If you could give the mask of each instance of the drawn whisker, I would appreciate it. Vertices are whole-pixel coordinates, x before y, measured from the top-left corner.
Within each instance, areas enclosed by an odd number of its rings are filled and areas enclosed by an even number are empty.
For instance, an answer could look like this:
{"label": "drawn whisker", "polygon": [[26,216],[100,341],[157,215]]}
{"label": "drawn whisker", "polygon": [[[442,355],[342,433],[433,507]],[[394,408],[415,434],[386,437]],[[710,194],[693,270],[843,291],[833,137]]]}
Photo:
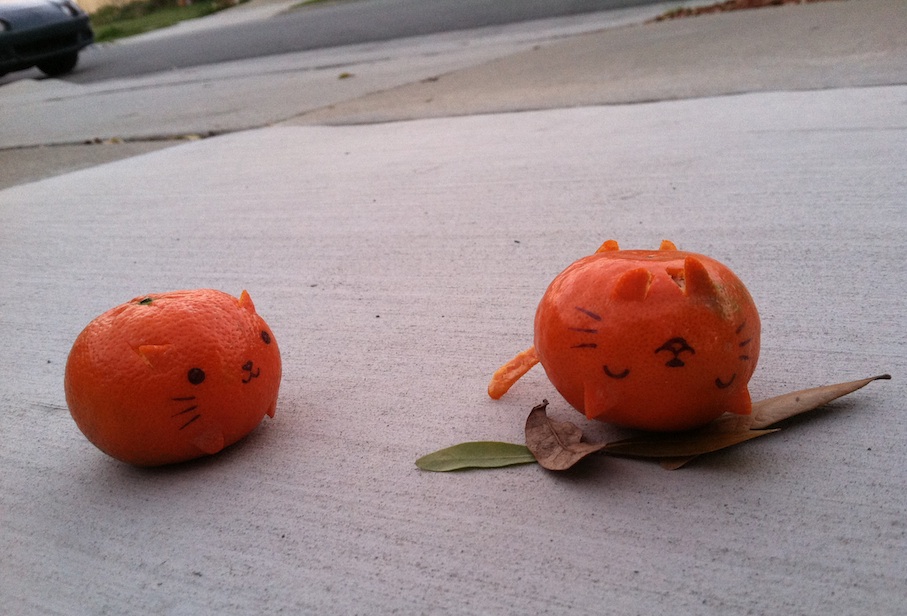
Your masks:
{"label": "drawn whisker", "polygon": [[198,408],[198,405],[193,405],[189,407],[172,415],[171,417],[177,417],[193,411]]}
{"label": "drawn whisker", "polygon": [[746,355],[740,355],[738,358],[741,360],[745,360],[745,361],[750,359],[750,356]]}
{"label": "drawn whisker", "polygon": [[569,331],[574,331],[584,333],[595,334],[599,333],[597,329],[583,328],[572,327],[567,329],[571,330]]}
{"label": "drawn whisker", "polygon": [[201,417],[201,415],[200,414],[196,414],[184,424],[179,428],[181,430],[185,428]]}
{"label": "drawn whisker", "polygon": [[193,396],[188,396],[186,397],[177,397],[171,398],[171,400],[176,401],[186,401],[193,400],[197,397]]}
{"label": "drawn whisker", "polygon": [[746,321],[743,321],[738,327],[736,330],[736,333],[739,334],[743,330],[746,325]]}
{"label": "drawn whisker", "polygon": [[748,345],[752,340],[752,338],[751,338],[739,343],[739,347],[743,347]]}
{"label": "drawn whisker", "polygon": [[597,343],[580,343],[582,344],[573,345],[571,348],[597,348]]}
{"label": "drawn whisker", "polygon": [[603,317],[593,312],[588,310],[581,307],[575,307],[575,309],[597,321],[601,321]]}

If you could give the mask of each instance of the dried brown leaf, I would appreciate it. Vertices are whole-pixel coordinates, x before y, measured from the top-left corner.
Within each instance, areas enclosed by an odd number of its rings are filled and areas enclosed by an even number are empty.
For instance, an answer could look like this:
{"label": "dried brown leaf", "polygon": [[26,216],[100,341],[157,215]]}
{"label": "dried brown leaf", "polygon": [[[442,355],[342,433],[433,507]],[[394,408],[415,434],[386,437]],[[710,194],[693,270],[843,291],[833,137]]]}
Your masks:
{"label": "dried brown leaf", "polygon": [[598,452],[621,456],[658,458],[662,467],[671,470],[680,468],[700,455],[717,451],[779,430],[768,427],[789,418],[816,409],[838,398],[853,392],[876,380],[892,378],[887,374],[864,379],[797,391],[754,403],[752,414],[748,416],[724,415],[700,430],[678,433],[653,433],[610,443],[595,444],[583,441],[582,431],[572,423],[553,420],[547,416],[547,400],[532,409],[526,422],[526,446],[542,467],[550,470],[566,470],[590,454]]}
{"label": "dried brown leaf", "polygon": [[681,456],[679,457],[663,458],[659,460],[659,465],[666,470],[677,470],[681,468],[699,456]]}
{"label": "dried brown leaf", "polygon": [[553,420],[547,416],[546,409],[548,401],[544,399],[543,403],[533,408],[527,419],[525,429],[527,446],[541,466],[549,470],[567,470],[585,457],[607,447],[604,443],[596,444],[584,442],[581,429],[571,423]]}
{"label": "dried brown leaf", "polygon": [[[706,427],[706,431],[732,433],[750,428],[764,429],[791,417],[814,410],[838,398],[853,392],[876,380],[886,380],[891,378],[889,374],[885,374],[859,380],[796,391],[754,403],[751,415],[743,416],[726,414],[720,417]],[[662,459],[660,465],[667,470],[677,470],[697,457],[697,455],[689,455]]]}
{"label": "dried brown leaf", "polygon": [[648,434],[607,444],[603,450],[608,454],[634,457],[673,458],[689,457],[709,453],[771,433],[778,430],[751,430],[736,432],[713,432],[705,430],[679,433],[662,433]]}
{"label": "dried brown leaf", "polygon": [[876,380],[886,380],[892,378],[888,373],[864,379],[802,390],[753,403],[751,428],[762,429],[799,414],[813,410],[843,396],[853,392]]}

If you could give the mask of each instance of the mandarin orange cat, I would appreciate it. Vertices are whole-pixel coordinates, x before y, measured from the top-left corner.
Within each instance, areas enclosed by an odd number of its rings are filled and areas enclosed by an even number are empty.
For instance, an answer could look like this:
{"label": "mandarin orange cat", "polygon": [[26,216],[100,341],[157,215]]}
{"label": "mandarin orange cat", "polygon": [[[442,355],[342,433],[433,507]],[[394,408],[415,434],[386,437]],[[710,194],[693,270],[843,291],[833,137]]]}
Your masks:
{"label": "mandarin orange cat", "polygon": [[541,299],[535,316],[534,345],[497,370],[488,387],[489,395],[497,400],[536,363],[541,363],[549,379],[566,401],[589,418],[617,425],[655,431],[684,430],[702,426],[726,412],[744,415],[752,412],[748,384],[758,361],[760,342],[760,318],[747,288],[727,266],[707,256],[681,251],[670,241],[663,241],[659,250],[621,250],[616,241],[606,241],[595,254],[579,259],[554,278]]}
{"label": "mandarin orange cat", "polygon": [[95,446],[116,459],[140,466],[153,466],[178,462],[216,453],[246,436],[267,416],[274,416],[281,377],[281,360],[276,339],[267,324],[257,313],[249,295],[244,290],[239,298],[210,288],[140,296],[97,317],[78,335],[67,361],[64,381],[67,404],[78,427]]}

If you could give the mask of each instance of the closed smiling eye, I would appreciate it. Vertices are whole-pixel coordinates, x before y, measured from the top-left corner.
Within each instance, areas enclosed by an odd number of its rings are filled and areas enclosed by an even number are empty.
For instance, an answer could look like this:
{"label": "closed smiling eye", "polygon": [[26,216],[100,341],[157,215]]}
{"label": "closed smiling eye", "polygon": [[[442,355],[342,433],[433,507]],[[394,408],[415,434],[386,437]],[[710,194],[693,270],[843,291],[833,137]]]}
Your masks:
{"label": "closed smiling eye", "polygon": [[[622,379],[627,377],[630,372],[629,367],[621,371],[617,370],[613,370],[607,365],[603,365],[603,371],[609,377],[615,379]],[[589,323],[589,326],[581,327],[568,327],[569,331],[585,334],[598,334],[600,329],[593,323]],[[575,310],[595,322],[600,322],[603,320],[601,315],[597,313],[582,307],[576,305]],[[598,344],[594,342],[582,342],[571,346],[571,348],[578,349],[598,349]]]}
{"label": "closed smiling eye", "polygon": [[603,369],[606,375],[612,378],[617,379],[622,379],[628,376],[630,372],[629,368],[624,369],[623,371],[618,372],[612,371],[607,365],[603,365]]}
{"label": "closed smiling eye", "polygon": [[715,379],[715,383],[718,389],[725,389],[731,386],[734,382],[736,378],[736,373],[734,373],[729,380],[725,382],[719,377]]}

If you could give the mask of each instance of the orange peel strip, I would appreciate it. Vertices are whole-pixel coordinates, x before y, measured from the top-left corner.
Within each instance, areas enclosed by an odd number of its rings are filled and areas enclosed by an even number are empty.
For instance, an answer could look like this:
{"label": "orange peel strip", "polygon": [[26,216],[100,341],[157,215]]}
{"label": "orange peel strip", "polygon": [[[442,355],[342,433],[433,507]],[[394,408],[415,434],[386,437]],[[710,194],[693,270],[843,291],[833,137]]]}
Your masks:
{"label": "orange peel strip", "polygon": [[533,346],[519,353],[512,359],[495,372],[488,386],[488,394],[493,399],[499,399],[526,373],[539,362],[539,359],[534,346]]}

